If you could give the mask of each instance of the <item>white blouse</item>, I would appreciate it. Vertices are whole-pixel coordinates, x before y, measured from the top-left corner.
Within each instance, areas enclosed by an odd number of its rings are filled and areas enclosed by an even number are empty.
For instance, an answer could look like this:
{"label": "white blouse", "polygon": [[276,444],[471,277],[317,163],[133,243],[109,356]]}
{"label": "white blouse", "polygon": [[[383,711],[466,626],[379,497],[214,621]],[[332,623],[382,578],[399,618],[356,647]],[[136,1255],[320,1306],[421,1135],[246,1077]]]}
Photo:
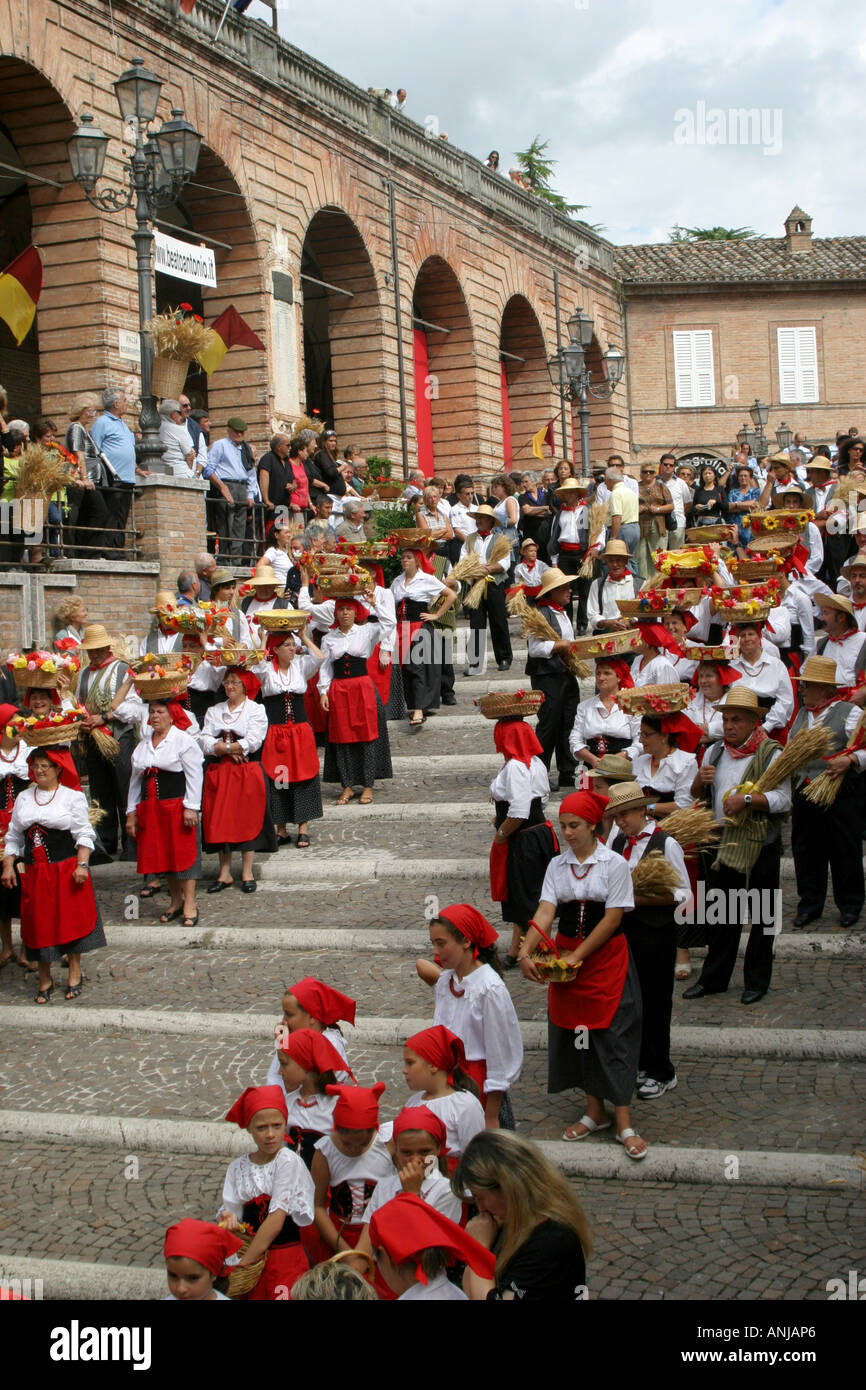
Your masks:
{"label": "white blouse", "polygon": [[385,1143],[378,1135],[374,1137],[370,1147],[357,1157],[351,1157],[342,1153],[334,1143],[330,1134],[325,1134],[315,1145],[316,1151],[322,1154],[328,1166],[331,1190],[344,1182],[348,1184],[352,1199],[352,1209],[347,1218],[347,1224],[358,1224],[365,1218],[365,1183],[379,1181],[392,1175],[394,1171],[393,1159]]}
{"label": "white blouse", "polygon": [[29,758],[34,750],[21,739],[15,745],[11,757],[0,751],[0,780],[11,776],[26,781],[29,777]]}
{"label": "white blouse", "polygon": [[591,901],[603,903],[607,909],[629,910],[635,907],[630,869],[623,857],[615,853],[599,842],[591,855],[581,863],[571,849],[551,860],[545,874],[540,900],[555,905],[577,901]]}
{"label": "white blouse", "polygon": [[399,573],[391,583],[390,590],[395,606],[405,598],[431,604],[435,602],[447,587],[432,574],[420,570],[408,581],[404,572]]}
{"label": "white blouse", "polygon": [[680,679],[670,659],[664,655],[657,655],[646,661],[640,654],[631,666],[631,675],[635,686],[640,687],[649,684],[670,684],[679,683]]}
{"label": "white blouse", "polygon": [[678,808],[690,807],[694,801],[690,788],[698,771],[696,757],[678,748],[660,760],[658,769],[653,771],[651,765],[651,755],[642,751],[632,756],[634,779],[642,788],[652,787],[660,792],[671,793],[666,799],[674,800]]}
{"label": "white blouse", "polygon": [[[771,655],[765,651],[757,662],[749,663],[741,655],[731,665],[741,673],[742,685],[755,692],[763,703],[769,703],[770,707],[762,725],[768,733],[786,726],[795,708],[794,690],[788,671],[776,654]],[[859,645],[864,639],[858,633]],[[832,651],[824,654],[833,655]]]}
{"label": "white blouse", "polygon": [[[392,653],[394,648],[397,621],[394,597],[391,591],[376,585],[373,592],[373,609],[367,623],[378,624],[379,640],[383,652]],[[335,600],[329,600],[316,604],[312,602],[307,585],[301,587],[298,598],[298,607],[312,616],[315,627],[324,633],[333,628],[335,620]]]}
{"label": "white blouse", "polygon": [[333,679],[333,666],[334,660],[345,655],[360,657],[367,661],[379,642],[378,625],[367,623],[361,624],[355,623],[347,633],[343,633],[338,630],[329,630],[322,640],[322,649],[325,655],[319,676],[318,687],[321,694],[327,693]]}
{"label": "white blouse", "polygon": [[268,1214],[281,1210],[300,1227],[311,1226],[314,1216],[314,1186],[309,1171],[296,1153],[283,1147],[268,1164],[254,1164],[246,1154],[232,1161],[228,1168],[224,1183],[221,1210],[230,1211],[240,1220],[244,1205],[260,1196],[268,1196],[270,1200]]}
{"label": "white blouse", "polygon": [[186,809],[200,810],[203,776],[203,755],[197,741],[189,734],[172,726],[159,744],[155,746],[152,739],[138,743],[132,755],[132,770],[127,805],[127,813],[133,812],[142,798],[142,781],[144,771],[149,768],[184,773],[186,782],[183,804]]}
{"label": "white blouse", "polygon": [[547,769],[539,757],[532,756],[529,766],[515,759],[509,759],[500,770],[490,787],[491,798],[495,801],[508,801],[508,817],[518,819],[528,819],[532,800],[541,798],[543,808],[549,799],[550,789]]}
{"label": "white blouse", "polygon": [[424,1100],[424,1092],[411,1093],[403,1109],[427,1106],[446,1126],[446,1140],[450,1155],[455,1156],[463,1152],[475,1135],[485,1129],[486,1121],[483,1107],[478,1099],[470,1091],[456,1091],[445,1096]]}
{"label": "white blouse", "polygon": [[309,1101],[302,1101],[300,1087],[286,1094],[288,1112],[287,1129],[294,1127],[304,1130],[310,1130],[323,1134],[331,1132],[333,1128],[333,1112],[336,1105],[337,1096],[315,1094]]}
{"label": "white blouse", "polygon": [[263,560],[269,564],[277,577],[277,587],[285,589],[289,570],[292,566],[292,558],[290,552],[280,549],[282,548],[272,546],[264,552]]}
{"label": "white blouse", "polygon": [[[436,1171],[423,1179],[419,1194],[420,1198],[453,1221],[459,1222],[462,1212],[462,1203],[453,1193],[450,1182],[440,1172]],[[368,1224],[375,1213],[390,1201],[403,1192],[402,1184],[398,1173],[393,1172],[389,1175],[380,1179],[363,1213],[363,1223]]]}
{"label": "white blouse", "polygon": [[288,693],[299,694],[305,692],[309,681],[321,664],[322,659],[305,650],[303,654],[296,655],[285,670],[279,667],[275,668],[271,658],[257,664],[251,669],[260,681],[262,698]]}
{"label": "white blouse", "polygon": [[[486,1062],[485,1093],[493,1091],[507,1091],[519,1078],[523,1060],[523,1047],[520,1027],[511,997],[504,982],[489,965],[484,964],[459,981],[452,970],[444,970],[436,982],[434,993],[434,1025],[441,1024],[460,1037],[468,1060]],[[452,993],[450,986],[452,980],[459,995]]]}
{"label": "white blouse", "polygon": [[639,735],[640,721],[639,716],[628,716],[616,702],[608,713],[600,696],[597,694],[579,703],[569,741],[570,750],[576,756],[581,748],[586,747],[589,739],[599,737],[626,739],[633,743]]}
{"label": "white blouse", "polygon": [[48,801],[44,792],[39,793],[45,805],[36,801],[37,788],[33,785],[22,791],[14,803],[10,824],[6,834],[5,855],[20,856],[23,852],[27,831],[32,825],[39,824],[47,830],[66,830],[72,834],[76,847],[80,846],[93,850],[95,843],[94,832],[89,820],[87,800],[81,791],[75,791],[60,784]]}
{"label": "white blouse", "polygon": [[262,705],[247,698],[232,712],[227,700],[210,708],[205,715],[204,727],[199,737],[199,744],[205,756],[213,756],[215,745],[227,731],[234,735],[245,755],[249,756],[261,747],[268,732],[267,715]]}
{"label": "white blouse", "polygon": [[711,739],[720,739],[723,735],[723,721],[721,711],[717,710],[713,702],[707,701],[703,694],[699,690],[683,713],[694,723],[705,730]]}

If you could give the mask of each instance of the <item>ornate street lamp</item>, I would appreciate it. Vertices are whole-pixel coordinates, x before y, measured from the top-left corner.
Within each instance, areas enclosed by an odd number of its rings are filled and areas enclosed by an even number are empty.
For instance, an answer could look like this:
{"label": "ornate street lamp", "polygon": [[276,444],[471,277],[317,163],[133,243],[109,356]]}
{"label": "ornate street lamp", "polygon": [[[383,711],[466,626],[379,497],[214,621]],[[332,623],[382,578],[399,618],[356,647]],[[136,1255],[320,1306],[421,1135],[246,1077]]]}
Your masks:
{"label": "ornate street lamp", "polygon": [[567,321],[569,342],[548,359],[548,370],[552,384],[562,396],[579,403],[582,474],[588,477],[590,466],[589,415],[588,396],[598,399],[610,399],[622,379],[625,366],[625,354],[611,343],[602,357],[603,376],[601,381],[593,381],[592,374],[586,365],[586,352],[593,342],[594,326],[593,319],[578,307]]}
{"label": "ornate street lamp", "polygon": [[780,451],[784,451],[790,447],[793,441],[794,433],[783,421],[779,426],[775,432],[777,443]]}
{"label": "ornate street lamp", "polygon": [[142,58],[134,58],[131,67],[113,83],[121,116],[134,127],[135,147],[125,167],[126,185],[111,185],[95,191],[103,172],[109,137],[93,123],[92,114],[82,113],[80,126],[68,141],[68,155],[72,174],[91,204],[103,212],[121,214],[135,204],[136,229],[133,235],[136,251],[142,382],[140,424],[142,437],[141,462],[150,472],[168,472],[162,462],[163,449],[159,436],[159,419],[152,391],[153,346],[147,326],[153,315],[152,224],[157,210],[174,204],[196,171],[202,138],[179,109],[172,109],[172,118],[151,134],[148,128],[155,120],[162,86],[160,79],[144,67]]}

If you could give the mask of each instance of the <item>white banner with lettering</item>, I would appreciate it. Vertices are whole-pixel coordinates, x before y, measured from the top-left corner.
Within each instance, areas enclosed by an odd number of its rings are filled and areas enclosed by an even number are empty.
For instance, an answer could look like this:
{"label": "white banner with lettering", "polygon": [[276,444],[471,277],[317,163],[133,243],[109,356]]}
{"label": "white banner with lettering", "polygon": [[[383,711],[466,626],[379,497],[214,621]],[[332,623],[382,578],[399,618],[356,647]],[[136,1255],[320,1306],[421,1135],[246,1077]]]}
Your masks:
{"label": "white banner with lettering", "polygon": [[154,229],[154,272],[202,285],[216,287],[217,283],[214,251],[202,245],[195,245],[169,236]]}

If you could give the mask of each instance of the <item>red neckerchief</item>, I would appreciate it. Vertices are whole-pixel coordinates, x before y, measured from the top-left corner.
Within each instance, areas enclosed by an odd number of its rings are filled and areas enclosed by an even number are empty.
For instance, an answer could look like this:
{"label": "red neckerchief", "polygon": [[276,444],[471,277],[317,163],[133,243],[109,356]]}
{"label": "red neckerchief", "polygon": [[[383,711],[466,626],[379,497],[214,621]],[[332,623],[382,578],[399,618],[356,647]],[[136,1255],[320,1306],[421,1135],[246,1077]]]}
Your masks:
{"label": "red neckerchief", "polygon": [[856,612],[866,608],[866,601],[858,603],[859,602],[853,602],[853,606]]}
{"label": "red neckerchief", "polygon": [[738,748],[733,747],[725,740],[724,745],[725,749],[733,758],[738,760],[752,757],[760,745],[769,736],[759,723],[752,734],[746,742]]}
{"label": "red neckerchief", "polygon": [[808,715],[817,716],[833,704],[838,701],[840,697],[838,691],[834,690],[828,698],[812,707],[805,707]]}
{"label": "red neckerchief", "polygon": [[630,860],[632,850],[639,841],[650,838],[653,832],[649,830],[645,830],[636,836],[626,836],[627,843],[623,855],[626,861]]}
{"label": "red neckerchief", "polygon": [[89,670],[99,670],[103,669],[116,659],[113,653],[110,652],[108,656],[101,663],[94,663],[92,659],[89,662]]}
{"label": "red neckerchief", "polygon": [[546,600],[545,600],[542,606],[546,606],[556,612],[565,613],[565,609],[562,605]]}
{"label": "red neckerchief", "polygon": [[828,635],[828,642],[840,644],[845,641],[852,635],[861,635],[859,628],[855,625],[847,630],[845,633],[839,636]]}

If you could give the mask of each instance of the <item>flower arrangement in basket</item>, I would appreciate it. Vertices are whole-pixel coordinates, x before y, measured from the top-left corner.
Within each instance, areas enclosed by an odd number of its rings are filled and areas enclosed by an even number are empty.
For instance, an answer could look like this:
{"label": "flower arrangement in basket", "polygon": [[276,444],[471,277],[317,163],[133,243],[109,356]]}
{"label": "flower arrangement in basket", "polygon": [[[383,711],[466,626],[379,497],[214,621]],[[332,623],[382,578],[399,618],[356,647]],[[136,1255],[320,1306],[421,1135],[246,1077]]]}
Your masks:
{"label": "flower arrangement in basket", "polygon": [[211,332],[189,304],[182,303],[176,308],[154,316],[146,326],[152,337],[154,357],[152,376],[152,387],[154,395],[167,399],[176,399],[182,391],[190,364],[209,343]]}
{"label": "flower arrangement in basket", "polygon": [[643,642],[640,632],[635,629],[621,632],[601,632],[576,639],[571,645],[572,652],[580,659],[602,659],[606,657],[616,657],[638,651]]}
{"label": "flower arrangement in basket", "polygon": [[135,674],[135,689],[144,701],[176,699],[186,692],[189,674],[179,668],[168,668],[157,663],[149,670]]}
{"label": "flower arrangement in basket", "polygon": [[774,607],[779,601],[781,588],[778,578],[773,577],[762,583],[746,584],[731,586],[712,586],[710,593],[711,603],[714,612],[734,605],[751,601],[768,602]]}
{"label": "flower arrangement in basket", "polygon": [[349,598],[361,598],[372,582],[368,572],[351,569],[327,573],[322,571],[316,572],[310,577],[319,587],[326,599]]}
{"label": "flower arrangement in basket", "polygon": [[814,522],[815,514],[812,509],[801,509],[794,511],[774,510],[767,512],[758,512],[750,514],[749,523],[753,537],[778,534],[776,533],[802,534],[810,522]]}
{"label": "flower arrangement in basket", "polygon": [[[253,1291],[261,1276],[267,1260],[267,1251],[262,1258],[250,1265],[239,1268],[230,1264],[226,1292],[230,1299],[244,1299]],[[238,1253],[239,1258],[245,1254],[253,1240],[255,1233],[250,1223],[240,1222],[234,1233],[242,1241],[243,1247]],[[222,1220],[218,1225],[225,1226]]]}
{"label": "flower arrangement in basket", "polygon": [[11,670],[16,684],[19,688],[40,688],[51,689],[57,687],[59,675],[66,674],[70,677],[80,669],[80,659],[77,654],[70,653],[64,654],[39,650],[27,653],[11,653],[7,660],[7,668]]}
{"label": "flower arrangement in basket", "polygon": [[204,654],[201,652],[176,651],[156,654],[149,652],[128,662],[133,673],[146,673],[158,665],[167,670],[177,669],[192,673],[200,663]]}
{"label": "flower arrangement in basket", "polygon": [[720,523],[701,527],[687,528],[685,532],[685,540],[687,545],[691,544],[704,545],[710,543],[726,543],[735,544],[737,539],[737,526]]}
{"label": "flower arrangement in basket", "polygon": [[203,654],[203,661],[217,669],[223,669],[243,667],[248,668],[263,659],[264,653],[233,642]]}
{"label": "flower arrangement in basket", "polygon": [[340,555],[355,559],[360,558],[379,561],[386,559],[396,553],[396,536],[387,539],[375,541],[369,540],[361,544],[349,542],[343,538],[338,538],[337,544]]}
{"label": "flower arrangement in basket", "polygon": [[777,550],[770,554],[747,559],[734,558],[730,563],[730,567],[737,576],[742,578],[747,582],[758,581],[777,576],[784,566],[785,561],[782,553]]}
{"label": "flower arrangement in basket", "polygon": [[672,551],[658,549],[653,555],[653,560],[658,570],[665,580],[687,579],[693,583],[700,574],[712,574],[716,566],[718,553],[711,545],[705,544]]}
{"label": "flower arrangement in basket", "polygon": [[421,528],[399,528],[392,533],[395,550],[410,549],[418,549],[424,552],[428,553],[435,548],[435,544],[428,530]]}
{"label": "flower arrangement in basket", "polygon": [[371,455],[366,457],[367,471],[366,484],[361,491],[364,496],[375,495],[381,498],[395,498],[400,496],[403,489],[400,484],[395,484],[391,482],[393,467],[392,463],[387,457]]}
{"label": "flower arrangement in basket", "polygon": [[68,743],[75,737],[81,723],[86,718],[87,712],[83,706],[76,705],[70,708],[56,711],[44,717],[16,715],[9,722],[8,728],[18,734],[29,745],[37,747]]}
{"label": "flower arrangement in basket", "polygon": [[621,616],[644,619],[696,606],[709,591],[708,587],[688,586],[690,587],[669,588],[653,587],[645,590],[632,599],[616,599]]}
{"label": "flower arrangement in basket", "polygon": [[554,948],[540,948],[530,954],[530,959],[538,972],[553,984],[570,982],[576,978],[580,965],[567,964]]}
{"label": "flower arrangement in basket", "polygon": [[712,607],[712,612],[723,615],[726,621],[736,623],[763,622],[767,620],[774,602],[770,600],[754,598],[739,601],[725,597],[713,600]]}
{"label": "flower arrangement in basket", "polygon": [[157,609],[158,622],[166,633],[198,633],[213,634],[228,623],[230,612],[228,608],[210,601],[202,601],[194,607],[186,606],[181,608],[167,607]]}
{"label": "flower arrangement in basket", "polygon": [[306,624],[309,614],[302,610],[288,609],[266,609],[257,611],[254,619],[264,631],[271,632],[279,631],[294,632],[301,631]]}
{"label": "flower arrangement in basket", "polygon": [[624,712],[630,715],[642,715],[659,716],[681,712],[691,700],[691,691],[689,686],[683,683],[648,685],[618,691],[617,703]]}
{"label": "flower arrangement in basket", "polygon": [[527,689],[521,689],[515,692],[489,692],[474,702],[484,717],[491,720],[507,717],[527,717],[538,713],[545,699],[544,692]]}

